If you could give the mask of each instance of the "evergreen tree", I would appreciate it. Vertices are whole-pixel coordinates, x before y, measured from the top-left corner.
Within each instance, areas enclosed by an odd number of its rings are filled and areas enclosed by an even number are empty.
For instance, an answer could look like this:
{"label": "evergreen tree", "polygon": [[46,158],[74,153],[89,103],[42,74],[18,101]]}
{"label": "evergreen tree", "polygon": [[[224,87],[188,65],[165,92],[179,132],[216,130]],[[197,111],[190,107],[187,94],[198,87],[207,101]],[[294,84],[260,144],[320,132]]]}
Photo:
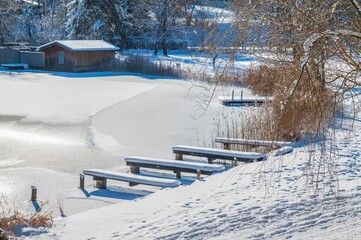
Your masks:
{"label": "evergreen tree", "polygon": [[124,29],[124,22],[123,2],[120,0],[104,0],[100,1],[96,0],[75,0],[68,4],[68,11],[66,29],[67,30],[69,39],[103,39],[126,48],[127,42],[126,35]]}

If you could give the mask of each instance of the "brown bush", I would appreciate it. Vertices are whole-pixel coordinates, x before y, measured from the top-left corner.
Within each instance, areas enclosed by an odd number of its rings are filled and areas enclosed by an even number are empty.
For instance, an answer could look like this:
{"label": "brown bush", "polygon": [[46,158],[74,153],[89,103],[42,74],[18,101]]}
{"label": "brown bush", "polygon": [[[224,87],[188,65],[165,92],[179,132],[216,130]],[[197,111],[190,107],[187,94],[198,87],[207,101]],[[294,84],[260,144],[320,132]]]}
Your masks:
{"label": "brown bush", "polygon": [[[52,225],[53,221],[52,213],[49,211],[40,212],[36,212],[29,214],[24,214],[18,211],[11,208],[8,202],[4,197],[0,197],[0,228],[4,231],[2,235],[5,236],[14,236],[16,228],[26,226],[35,227],[33,228],[42,227],[48,227]],[[43,207],[48,204],[45,203],[40,206]]]}
{"label": "brown bush", "polygon": [[267,96],[269,96],[273,95],[276,85],[277,80],[279,80],[281,76],[282,69],[280,68],[271,67],[266,65],[261,65],[260,67],[254,68],[249,69],[243,76],[242,78],[242,82],[247,86],[256,94]]}
{"label": "brown bush", "polygon": [[295,65],[272,66],[261,66],[255,69],[250,70],[243,76],[243,80],[252,91],[257,94],[273,96],[273,101],[266,104],[263,108],[258,111],[253,111],[245,116],[236,116],[235,119],[227,119],[223,126],[220,126],[217,135],[222,136],[241,138],[267,140],[282,140],[293,141],[308,136],[313,136],[322,134],[323,130],[327,128],[335,109],[334,95],[330,90],[314,79],[300,70]]}

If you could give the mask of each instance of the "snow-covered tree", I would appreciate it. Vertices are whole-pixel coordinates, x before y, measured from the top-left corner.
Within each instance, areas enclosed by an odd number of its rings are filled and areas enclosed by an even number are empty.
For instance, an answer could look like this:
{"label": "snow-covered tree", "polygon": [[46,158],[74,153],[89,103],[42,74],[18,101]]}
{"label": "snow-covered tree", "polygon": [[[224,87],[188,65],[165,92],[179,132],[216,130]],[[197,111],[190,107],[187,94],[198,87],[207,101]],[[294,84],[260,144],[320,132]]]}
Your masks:
{"label": "snow-covered tree", "polygon": [[67,30],[69,39],[103,39],[118,45],[122,45],[124,48],[127,44],[127,40],[124,27],[124,16],[123,1],[119,0],[104,0],[100,1],[96,0],[74,0],[68,4],[68,11],[66,29]]}
{"label": "snow-covered tree", "polygon": [[0,0],[0,44],[4,44],[6,41],[10,41],[13,40],[12,35],[13,30],[15,26],[17,19],[16,11],[17,7],[15,2],[6,0]]}

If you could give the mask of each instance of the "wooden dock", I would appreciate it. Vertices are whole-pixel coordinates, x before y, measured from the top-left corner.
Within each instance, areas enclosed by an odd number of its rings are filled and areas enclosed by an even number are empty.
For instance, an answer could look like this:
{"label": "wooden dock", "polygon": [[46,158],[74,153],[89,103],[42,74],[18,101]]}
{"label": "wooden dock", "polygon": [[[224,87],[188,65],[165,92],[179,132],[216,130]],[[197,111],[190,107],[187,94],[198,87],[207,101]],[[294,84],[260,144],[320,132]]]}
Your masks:
{"label": "wooden dock", "polygon": [[245,105],[249,104],[254,105],[263,104],[267,102],[270,102],[274,99],[270,97],[255,97],[249,98],[243,97],[243,91],[242,91],[240,96],[235,96],[234,91],[232,91],[232,95],[230,96],[219,96],[218,98],[221,102],[222,104],[227,106],[234,105]]}
{"label": "wooden dock", "polygon": [[219,96],[218,98],[221,102],[222,104],[227,106],[234,105],[252,104],[254,105],[263,104],[267,102],[270,102],[274,99],[262,97],[252,98],[234,97],[224,96]]}

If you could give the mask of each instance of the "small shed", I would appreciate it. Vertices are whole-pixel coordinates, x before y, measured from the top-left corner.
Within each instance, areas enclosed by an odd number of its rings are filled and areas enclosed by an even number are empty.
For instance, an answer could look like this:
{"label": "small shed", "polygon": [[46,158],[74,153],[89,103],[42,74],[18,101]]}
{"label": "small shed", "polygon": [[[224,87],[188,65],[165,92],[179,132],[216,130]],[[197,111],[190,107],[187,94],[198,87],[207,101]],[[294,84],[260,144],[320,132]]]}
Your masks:
{"label": "small shed", "polygon": [[58,40],[43,45],[37,48],[37,51],[43,52],[45,57],[45,69],[54,70],[80,72],[89,71],[98,71],[104,69],[105,65],[115,58],[115,54],[119,49],[119,48],[103,40]]}

